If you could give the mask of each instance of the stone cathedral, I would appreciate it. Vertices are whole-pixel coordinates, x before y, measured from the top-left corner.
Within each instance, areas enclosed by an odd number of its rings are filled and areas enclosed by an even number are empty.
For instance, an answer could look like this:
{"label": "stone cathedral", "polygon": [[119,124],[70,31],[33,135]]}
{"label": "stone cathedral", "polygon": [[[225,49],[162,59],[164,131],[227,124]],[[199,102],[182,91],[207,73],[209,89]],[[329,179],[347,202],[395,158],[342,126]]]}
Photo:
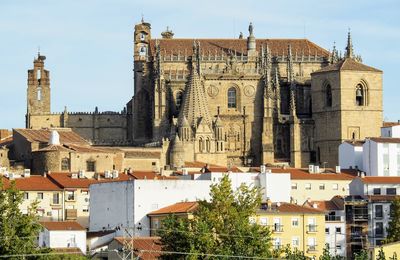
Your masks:
{"label": "stone cathedral", "polygon": [[276,165],[289,164],[293,167],[306,167],[309,163],[333,167],[338,163],[338,145],[345,140],[357,140],[372,136],[379,136],[382,123],[382,71],[362,64],[361,57],[354,54],[350,32],[343,57],[335,48],[330,52],[306,39],[256,39],[253,24],[249,25],[247,39],[242,34],[236,39],[184,39],[174,38],[174,33],[168,29],[161,34],[161,38],[152,37],[150,24],[143,21],[134,28],[134,95],[121,112],[99,112],[97,108],[92,112],[69,113],[66,108],[63,113],[50,113],[50,89],[49,72],[44,69],[44,55],[34,60],[34,69],[28,71],[28,104],[26,120],[27,128],[60,127],[69,127],[96,145],[158,147],[164,152],[166,164],[178,169],[186,162],[197,161],[229,166],[236,165],[256,165],[263,164]]}

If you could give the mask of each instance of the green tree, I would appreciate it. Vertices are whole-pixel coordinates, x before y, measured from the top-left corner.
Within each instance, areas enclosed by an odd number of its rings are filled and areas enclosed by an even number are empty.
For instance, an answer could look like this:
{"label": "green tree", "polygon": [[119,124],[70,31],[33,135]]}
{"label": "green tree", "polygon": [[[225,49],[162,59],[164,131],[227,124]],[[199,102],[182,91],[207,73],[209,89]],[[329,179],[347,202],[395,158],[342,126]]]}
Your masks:
{"label": "green tree", "polygon": [[193,219],[179,218],[175,216],[170,216],[162,222],[162,227],[159,233],[164,251],[189,253],[191,255],[166,254],[162,257],[165,259],[202,259],[207,255],[207,259],[225,259],[220,255],[250,256],[267,257],[271,257],[271,249],[270,232],[267,227],[254,224],[249,221],[250,217],[255,215],[256,210],[260,207],[261,201],[261,194],[258,188],[250,188],[245,185],[241,185],[238,190],[233,191],[228,176],[224,176],[219,184],[212,185],[210,193],[211,201],[199,201],[199,206],[195,212]]}
{"label": "green tree", "polygon": [[284,259],[291,260],[305,260],[310,259],[304,255],[304,252],[299,250],[300,249],[294,248],[292,252],[292,250],[289,244],[285,247],[284,252]]}
{"label": "green tree", "polygon": [[376,257],[377,260],[386,260],[385,254],[382,247],[381,246],[377,256]]}
{"label": "green tree", "polygon": [[391,220],[387,229],[387,233],[388,233],[387,237],[385,241],[387,243],[400,241],[400,197],[398,197],[392,201],[391,208],[390,217],[391,215]]}
{"label": "green tree", "polygon": [[2,178],[0,178],[0,255],[30,254],[39,252],[36,240],[41,228],[36,215],[36,203],[34,203],[30,206],[26,215],[22,214],[19,207],[22,202],[23,198],[22,192],[21,192],[16,189],[15,181],[11,182],[10,187],[4,189]]}
{"label": "green tree", "polygon": [[395,251],[392,256],[393,257],[389,257],[389,260],[398,260],[397,255],[397,254]]}
{"label": "green tree", "polygon": [[368,252],[367,251],[363,249],[363,251],[362,249],[359,253],[355,253],[354,256],[354,260],[369,260]]}

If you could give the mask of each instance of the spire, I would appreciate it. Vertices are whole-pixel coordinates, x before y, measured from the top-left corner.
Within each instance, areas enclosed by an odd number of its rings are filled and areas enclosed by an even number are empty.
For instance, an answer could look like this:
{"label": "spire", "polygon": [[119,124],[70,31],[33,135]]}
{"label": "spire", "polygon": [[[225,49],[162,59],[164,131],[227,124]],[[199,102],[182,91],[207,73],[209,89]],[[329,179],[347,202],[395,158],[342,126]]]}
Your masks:
{"label": "spire", "polygon": [[207,104],[208,104],[204,90],[200,77],[196,69],[192,68],[190,76],[188,85],[186,89],[184,98],[179,117],[179,121],[183,121],[185,116],[191,127],[196,127],[201,118],[204,123],[205,123],[211,126],[212,122]]}
{"label": "spire", "polygon": [[167,39],[172,39],[174,35],[174,32],[173,34],[172,30],[169,29],[169,26],[167,26],[166,31],[162,32],[161,34],[162,38]]}
{"label": "spire", "polygon": [[331,61],[330,59],[331,64],[337,63],[339,61],[339,57],[338,50],[336,48],[336,42],[334,42],[332,51],[331,56]]}
{"label": "spire", "polygon": [[296,117],[296,107],[295,92],[295,88],[291,88],[290,91],[290,116],[294,118]]}
{"label": "spire", "polygon": [[349,27],[348,36],[346,50],[346,56],[344,57],[349,58],[353,58],[354,54],[353,52],[353,48],[350,29]]}
{"label": "spire", "polygon": [[193,42],[193,54],[192,59],[193,65],[192,63],[193,68],[197,70],[197,74],[200,75],[201,75],[201,69],[200,64],[201,60],[200,54],[201,56],[200,46],[200,42],[195,40]]}
{"label": "spire", "polygon": [[287,76],[288,82],[293,83],[294,81],[294,74],[292,58],[292,53],[291,46],[289,43],[288,48],[287,65]]}

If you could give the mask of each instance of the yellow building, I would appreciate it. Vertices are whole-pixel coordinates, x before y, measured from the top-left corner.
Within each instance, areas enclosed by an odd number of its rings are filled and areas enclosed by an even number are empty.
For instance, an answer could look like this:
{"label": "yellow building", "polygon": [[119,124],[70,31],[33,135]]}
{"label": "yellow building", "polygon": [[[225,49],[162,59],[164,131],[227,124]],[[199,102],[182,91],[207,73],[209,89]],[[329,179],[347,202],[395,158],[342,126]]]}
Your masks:
{"label": "yellow building", "polygon": [[[399,256],[400,258],[400,241],[399,241],[397,242],[396,242],[385,244],[378,246],[373,247],[369,249],[370,260],[371,259],[372,260],[378,259],[379,251],[382,249],[385,254],[385,257],[391,259],[397,259]],[[395,258],[396,255],[397,258]]]}
{"label": "yellow building", "polygon": [[272,238],[272,242],[275,249],[281,249],[287,245],[290,245],[292,249],[296,248],[299,250],[304,252],[307,257],[318,257],[322,254],[325,243],[325,215],[323,211],[312,208],[286,203],[273,203],[275,204],[270,204],[264,209],[258,210],[255,217],[254,217],[249,220],[260,225],[266,225],[270,227]]}
{"label": "yellow building", "polygon": [[149,217],[150,221],[150,225],[151,229],[150,234],[151,236],[155,236],[158,229],[162,228],[161,227],[162,220],[164,220],[167,216],[172,215],[179,217],[191,219],[193,218],[193,213],[196,209],[198,207],[198,203],[196,202],[179,202],[174,204],[154,211],[149,213],[147,216]]}

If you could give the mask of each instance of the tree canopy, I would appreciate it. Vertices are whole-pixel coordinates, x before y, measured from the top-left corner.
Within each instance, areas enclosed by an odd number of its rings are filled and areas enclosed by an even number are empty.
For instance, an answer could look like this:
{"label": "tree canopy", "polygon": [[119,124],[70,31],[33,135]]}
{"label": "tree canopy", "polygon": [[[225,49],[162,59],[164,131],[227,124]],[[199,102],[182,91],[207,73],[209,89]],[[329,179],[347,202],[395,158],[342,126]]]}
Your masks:
{"label": "tree canopy", "polygon": [[236,191],[232,191],[230,178],[226,175],[222,178],[220,183],[212,185],[210,193],[211,201],[199,201],[199,205],[192,219],[182,218],[173,215],[168,217],[162,222],[162,226],[159,232],[164,251],[171,252],[163,255],[163,259],[203,259],[206,255],[208,259],[224,259],[224,256],[246,256],[267,257],[271,257],[271,245],[270,232],[268,227],[249,222],[250,217],[254,216],[261,203],[261,194],[258,188],[251,188],[245,185],[241,185]]}
{"label": "tree canopy", "polygon": [[387,237],[385,241],[387,243],[400,241],[400,197],[396,197],[392,202],[391,207],[390,217],[391,215],[391,220],[387,229]]}

